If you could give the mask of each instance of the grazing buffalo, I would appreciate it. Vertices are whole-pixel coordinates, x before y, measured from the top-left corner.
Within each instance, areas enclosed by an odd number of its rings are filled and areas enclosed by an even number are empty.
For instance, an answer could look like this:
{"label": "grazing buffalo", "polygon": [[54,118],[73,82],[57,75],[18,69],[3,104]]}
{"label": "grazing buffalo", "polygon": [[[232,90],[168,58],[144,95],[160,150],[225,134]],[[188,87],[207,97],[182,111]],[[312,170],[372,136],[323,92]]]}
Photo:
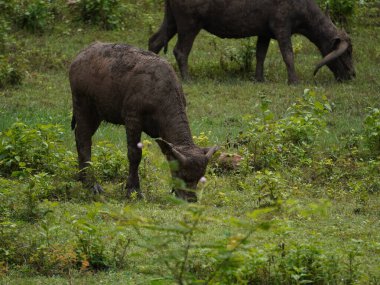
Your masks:
{"label": "grazing buffalo", "polygon": [[73,108],[72,128],[74,129],[79,161],[80,177],[84,184],[96,193],[103,191],[93,175],[86,170],[91,158],[91,139],[102,121],[117,124],[125,125],[128,145],[129,173],[127,184],[127,195],[130,196],[132,192],[137,192],[138,196],[142,196],[139,183],[138,168],[142,154],[140,139],[142,131],[154,138],[169,161],[178,160],[178,167],[172,170],[172,176],[182,180],[185,186],[177,186],[173,190],[177,196],[189,201],[197,201],[195,190],[198,182],[205,173],[207,164],[217,147],[207,148],[200,148],[194,144],[190,130],[185,108],[186,103],[184,94],[173,69],[166,61],[153,53],[140,50],[130,46],[122,44],[94,43],[82,51],[71,64],[69,75],[72,94]]}
{"label": "grazing buffalo", "polygon": [[352,47],[350,38],[345,32],[337,29],[328,16],[322,12],[314,0],[189,0],[165,0],[165,13],[163,22],[160,28],[149,40],[149,50],[158,53],[164,46],[166,53],[168,41],[177,33],[178,39],[174,52],[183,79],[188,79],[188,57],[195,38],[201,29],[205,30],[221,38],[240,38],[258,36],[256,51],[256,72],[255,77],[257,81],[264,81],[263,67],[270,40],[272,38],[277,40],[287,69],[289,84],[299,82],[294,67],[294,58],[291,39],[292,34],[302,34],[317,46],[323,58],[315,67],[314,76],[322,66],[327,65],[338,81],[349,80],[356,76],[352,61]]}

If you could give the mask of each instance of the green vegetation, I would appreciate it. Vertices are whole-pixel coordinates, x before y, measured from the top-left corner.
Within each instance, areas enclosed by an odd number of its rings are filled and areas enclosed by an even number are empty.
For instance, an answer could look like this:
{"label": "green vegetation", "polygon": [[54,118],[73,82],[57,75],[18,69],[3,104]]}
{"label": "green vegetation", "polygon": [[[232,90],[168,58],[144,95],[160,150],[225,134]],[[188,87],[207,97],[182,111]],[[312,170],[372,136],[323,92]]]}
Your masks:
{"label": "green vegetation", "polygon": [[[379,6],[373,1],[355,2],[355,13],[351,15],[350,34],[352,38],[357,79],[349,83],[337,83],[328,69],[324,67],[315,79],[312,75],[313,67],[320,57],[316,48],[303,37],[293,36],[297,72],[302,83],[297,86],[287,86],[285,67],[275,41],[271,43],[265,65],[267,82],[258,84],[251,81],[253,75],[251,61],[256,51],[253,39],[231,40],[219,39],[203,31],[197,39],[189,59],[192,80],[183,84],[187,97],[189,118],[195,142],[203,146],[219,144],[225,152],[238,154],[243,158],[238,168],[225,169],[216,158],[209,164],[206,183],[200,185],[200,201],[194,205],[179,201],[170,194],[171,182],[169,166],[153,140],[144,135],[143,159],[140,166],[141,186],[146,197],[144,201],[125,198],[125,180],[128,167],[124,127],[104,123],[94,137],[92,169],[106,191],[105,195],[93,196],[77,180],[77,161],[74,137],[70,128],[71,112],[71,97],[67,74],[69,63],[79,51],[93,41],[124,42],[146,49],[149,36],[160,26],[163,13],[163,1],[150,0],[54,1],[31,0],[19,1],[0,1],[0,284],[328,284],[380,284],[380,109],[378,97],[380,93],[380,35]],[[173,55],[169,53],[165,57],[177,69]],[[169,45],[169,51],[173,50],[174,40]]]}
{"label": "green vegetation", "polygon": [[317,1],[323,9],[327,12],[334,22],[343,27],[348,28],[349,24],[353,19],[356,13],[357,6],[360,4],[362,5],[368,1],[364,1],[359,3],[355,0],[319,0]]}

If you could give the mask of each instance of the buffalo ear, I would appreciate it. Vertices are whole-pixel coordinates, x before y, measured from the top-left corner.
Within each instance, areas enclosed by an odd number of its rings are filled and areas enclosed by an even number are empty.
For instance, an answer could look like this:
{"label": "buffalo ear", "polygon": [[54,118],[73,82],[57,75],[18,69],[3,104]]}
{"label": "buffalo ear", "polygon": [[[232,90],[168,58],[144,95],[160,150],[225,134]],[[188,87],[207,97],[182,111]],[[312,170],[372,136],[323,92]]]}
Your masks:
{"label": "buffalo ear", "polygon": [[341,42],[342,42],[343,39],[340,37],[339,36],[335,37],[332,41],[332,50],[336,50]]}
{"label": "buffalo ear", "polygon": [[164,153],[168,154],[170,153],[175,159],[179,161],[180,164],[185,164],[187,160],[187,158],[180,152],[176,149],[174,145],[160,138],[157,138],[156,140],[157,142],[164,151]]}
{"label": "buffalo ear", "polygon": [[219,150],[220,147],[218,146],[212,146],[214,147],[203,148],[203,150],[205,154],[205,155],[208,160],[211,159],[212,155],[218,150]]}

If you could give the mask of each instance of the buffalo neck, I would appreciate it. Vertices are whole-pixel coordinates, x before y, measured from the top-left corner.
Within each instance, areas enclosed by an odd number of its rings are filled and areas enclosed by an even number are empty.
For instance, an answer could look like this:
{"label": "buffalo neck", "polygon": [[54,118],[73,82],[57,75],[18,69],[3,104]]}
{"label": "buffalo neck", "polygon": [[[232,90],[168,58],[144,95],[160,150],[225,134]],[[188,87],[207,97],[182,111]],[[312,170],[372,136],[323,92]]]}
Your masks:
{"label": "buffalo neck", "polygon": [[191,133],[188,120],[185,109],[185,100],[181,91],[177,90],[171,94],[176,96],[170,96],[165,100],[161,106],[160,126],[160,137],[170,143],[177,146],[181,145],[186,146],[193,146],[194,144]]}
{"label": "buffalo neck", "polygon": [[332,23],[331,19],[327,16],[319,9],[315,3],[310,9],[309,12],[312,13],[313,17],[308,17],[305,22],[306,22],[302,29],[296,32],[298,32],[306,37],[317,46],[322,55],[324,56],[330,52],[333,43],[333,39],[337,36],[338,30],[336,26]]}

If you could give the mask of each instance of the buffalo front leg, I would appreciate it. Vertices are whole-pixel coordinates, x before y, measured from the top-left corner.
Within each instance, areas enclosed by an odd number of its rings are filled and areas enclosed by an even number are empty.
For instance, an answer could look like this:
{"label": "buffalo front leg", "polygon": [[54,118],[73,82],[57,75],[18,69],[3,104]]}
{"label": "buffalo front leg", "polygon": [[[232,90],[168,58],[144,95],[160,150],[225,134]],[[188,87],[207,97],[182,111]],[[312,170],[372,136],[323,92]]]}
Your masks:
{"label": "buffalo front leg", "polygon": [[174,49],[174,53],[180,70],[181,76],[184,80],[186,80],[190,79],[188,69],[188,57],[195,39],[200,30],[201,29],[195,29],[197,30],[187,31],[178,31],[178,40]]}
{"label": "buffalo front leg", "polygon": [[75,130],[76,147],[77,147],[79,167],[79,178],[82,182],[85,187],[91,190],[94,194],[98,194],[104,192],[101,186],[97,182],[94,175],[90,169],[91,153],[92,137],[98,127],[100,123],[96,120],[84,120],[76,117],[77,124]]}
{"label": "buffalo front leg", "polygon": [[264,63],[265,59],[268,49],[270,41],[270,38],[262,37],[258,37],[257,41],[256,50],[256,68],[255,77],[256,81],[261,82],[265,81],[264,80]]}
{"label": "buffalo front leg", "polygon": [[132,193],[137,192],[138,198],[143,198],[143,195],[140,189],[140,185],[138,172],[138,168],[141,161],[142,155],[142,149],[138,145],[140,141],[141,137],[141,132],[140,124],[134,120],[128,120],[126,129],[127,137],[128,151],[129,169],[129,173],[126,187],[127,189],[127,198],[131,198]]}
{"label": "buffalo front leg", "polygon": [[286,36],[281,36],[277,38],[282,56],[285,63],[287,69],[288,79],[288,84],[297,84],[298,82],[298,78],[295,71],[294,60],[294,56],[291,39],[291,35]]}

